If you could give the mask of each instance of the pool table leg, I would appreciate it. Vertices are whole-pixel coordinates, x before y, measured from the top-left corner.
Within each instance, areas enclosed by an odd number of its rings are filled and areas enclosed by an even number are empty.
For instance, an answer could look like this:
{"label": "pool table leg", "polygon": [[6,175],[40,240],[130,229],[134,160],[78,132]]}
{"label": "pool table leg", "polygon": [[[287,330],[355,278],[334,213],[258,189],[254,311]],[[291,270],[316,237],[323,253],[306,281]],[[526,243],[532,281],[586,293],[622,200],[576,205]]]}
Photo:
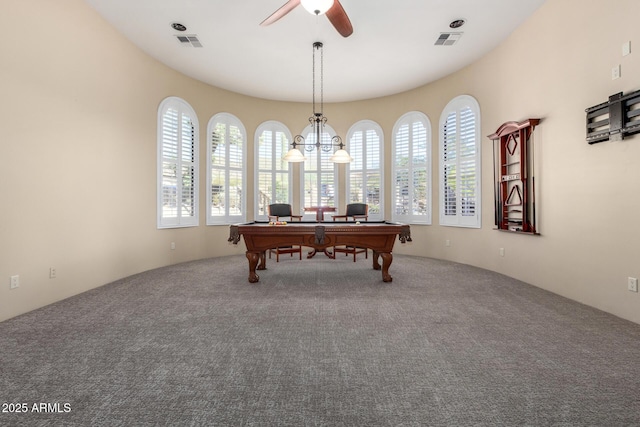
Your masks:
{"label": "pool table leg", "polygon": [[382,267],[382,273],[383,281],[386,282],[392,282],[392,278],[389,274],[388,272],[391,264],[393,260],[393,257],[391,253],[386,252],[381,254],[383,262]]}
{"label": "pool table leg", "polygon": [[[392,278],[388,272],[391,264],[393,260],[392,254],[387,252],[383,253],[373,251],[373,269],[378,270],[382,270],[382,277],[384,282],[392,282]],[[382,257],[382,266],[380,265],[378,257]]]}
{"label": "pool table leg", "polygon": [[376,270],[380,270],[381,268],[381,264],[380,266],[379,259],[380,253],[376,251],[372,250],[372,255],[373,269]]}
{"label": "pool table leg", "polygon": [[260,253],[259,258],[259,262],[257,268],[257,270],[266,270],[266,251],[264,251]]}
{"label": "pool table leg", "polygon": [[259,277],[256,273],[256,267],[261,256],[259,252],[248,252],[247,250],[246,254],[249,264],[249,274],[248,281],[251,283],[255,283],[259,281]]}

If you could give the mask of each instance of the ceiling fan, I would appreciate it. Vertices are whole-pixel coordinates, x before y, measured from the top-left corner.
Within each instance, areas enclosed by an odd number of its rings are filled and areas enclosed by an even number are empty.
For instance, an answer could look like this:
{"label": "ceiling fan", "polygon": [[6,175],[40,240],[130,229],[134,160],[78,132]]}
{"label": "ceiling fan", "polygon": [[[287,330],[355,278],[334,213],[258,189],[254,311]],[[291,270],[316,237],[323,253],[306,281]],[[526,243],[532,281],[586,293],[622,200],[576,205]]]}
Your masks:
{"label": "ceiling fan", "polygon": [[344,37],[348,37],[354,32],[350,20],[342,6],[339,0],[288,0],[287,2],[267,18],[259,24],[263,27],[271,24],[282,18],[292,10],[302,3],[303,7],[311,13],[317,15],[325,14],[331,23],[340,34]]}

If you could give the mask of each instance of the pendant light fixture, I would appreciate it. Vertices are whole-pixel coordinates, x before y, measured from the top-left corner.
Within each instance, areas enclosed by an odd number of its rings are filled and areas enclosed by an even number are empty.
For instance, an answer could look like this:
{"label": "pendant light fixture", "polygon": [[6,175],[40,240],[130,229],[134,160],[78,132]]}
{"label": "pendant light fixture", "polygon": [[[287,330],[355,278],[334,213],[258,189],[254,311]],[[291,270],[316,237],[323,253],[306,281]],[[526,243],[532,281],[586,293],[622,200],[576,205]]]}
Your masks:
{"label": "pendant light fixture", "polygon": [[[303,146],[306,151],[321,150],[324,152],[329,152],[336,147],[339,149],[331,156],[329,160],[335,163],[349,163],[353,160],[349,153],[344,149],[344,145],[340,136],[333,136],[330,142],[322,142],[322,136],[327,119],[323,113],[323,44],[320,42],[313,42],[313,113],[309,120],[312,132],[315,137],[315,142],[306,142],[302,135],[296,135],[293,140],[292,147],[283,159],[289,162],[302,162],[306,159],[298,147]],[[320,50],[320,110],[316,110],[316,87],[315,72],[316,52]]]}

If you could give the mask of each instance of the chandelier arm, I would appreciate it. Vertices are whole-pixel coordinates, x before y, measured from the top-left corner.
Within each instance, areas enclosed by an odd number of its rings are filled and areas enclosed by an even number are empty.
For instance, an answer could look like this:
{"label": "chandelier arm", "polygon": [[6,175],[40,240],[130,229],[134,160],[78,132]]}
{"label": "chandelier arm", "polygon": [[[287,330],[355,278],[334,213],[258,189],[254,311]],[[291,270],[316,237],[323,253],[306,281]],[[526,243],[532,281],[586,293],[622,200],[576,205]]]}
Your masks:
{"label": "chandelier arm", "polygon": [[297,135],[293,138],[293,142],[292,144],[293,148],[296,148],[296,145],[305,145],[305,138],[301,135]]}

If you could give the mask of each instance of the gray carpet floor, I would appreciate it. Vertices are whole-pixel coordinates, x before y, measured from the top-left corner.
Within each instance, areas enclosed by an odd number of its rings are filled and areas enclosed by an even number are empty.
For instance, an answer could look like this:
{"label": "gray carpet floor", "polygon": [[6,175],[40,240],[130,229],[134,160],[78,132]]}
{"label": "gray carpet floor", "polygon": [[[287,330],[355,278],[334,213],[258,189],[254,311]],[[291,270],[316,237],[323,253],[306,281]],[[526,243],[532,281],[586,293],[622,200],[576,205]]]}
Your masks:
{"label": "gray carpet floor", "polygon": [[246,257],[238,256],[201,260],[148,271],[0,323],[0,425],[139,426],[156,425],[277,426],[640,426],[640,326],[493,272],[441,260],[396,255],[390,270],[394,282],[385,284],[361,254],[356,264],[348,257],[331,260],[319,254],[312,260],[285,257],[278,263],[270,259],[259,283],[249,285]]}

